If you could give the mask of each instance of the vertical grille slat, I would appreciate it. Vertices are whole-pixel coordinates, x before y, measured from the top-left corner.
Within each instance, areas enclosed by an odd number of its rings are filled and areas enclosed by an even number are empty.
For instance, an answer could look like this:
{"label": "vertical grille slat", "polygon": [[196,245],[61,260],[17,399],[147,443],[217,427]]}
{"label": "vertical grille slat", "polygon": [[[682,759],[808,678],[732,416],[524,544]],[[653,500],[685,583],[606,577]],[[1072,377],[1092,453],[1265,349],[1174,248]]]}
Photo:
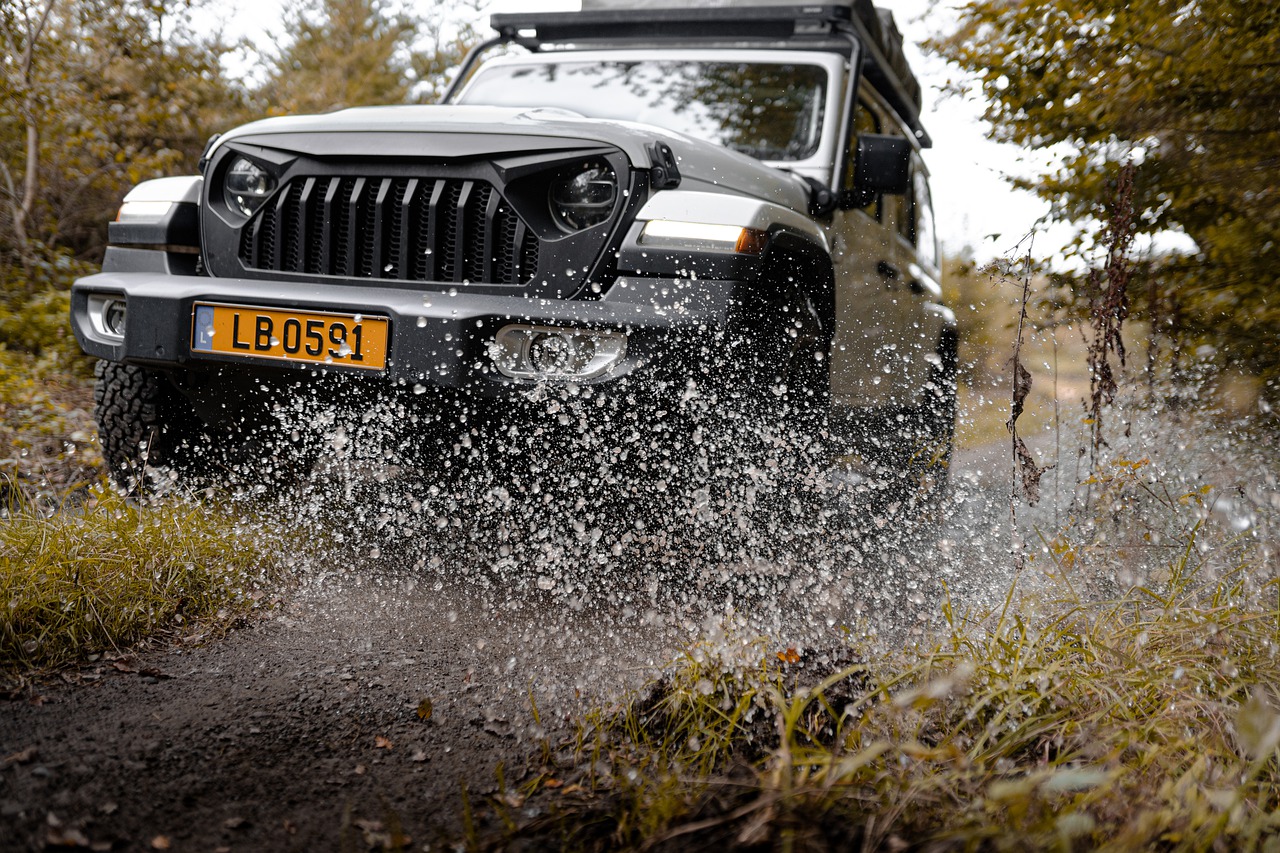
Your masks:
{"label": "vertical grille slat", "polygon": [[523,236],[524,225],[508,208],[500,207],[497,212],[495,224],[495,264],[494,279],[500,283],[519,283],[520,266],[518,247]]}
{"label": "vertical grille slat", "polygon": [[352,276],[353,256],[351,243],[352,221],[355,211],[353,197],[357,188],[357,181],[349,178],[340,180],[334,200],[334,210],[336,218],[330,227],[333,235],[333,248],[332,265],[328,274]]}
{"label": "vertical grille slat", "polygon": [[465,262],[464,279],[470,281],[491,281],[486,258],[487,246],[491,243],[488,233],[489,223],[487,217],[489,202],[492,194],[488,185],[476,184],[465,202],[465,240],[463,256]]}
{"label": "vertical grille slat", "polygon": [[501,242],[501,236],[497,230],[499,210],[503,209],[503,201],[500,195],[496,193],[489,193],[485,206],[484,215],[484,234],[482,250],[483,266],[480,280],[488,282],[505,282],[494,274],[498,260],[495,255],[496,249]]}
{"label": "vertical grille slat", "polygon": [[286,207],[289,193],[280,193],[268,214],[264,215],[264,221],[271,221],[272,240],[268,259],[274,269],[283,269],[284,244],[288,234],[286,215]]}
{"label": "vertical grille slat", "polygon": [[308,235],[318,235],[318,230],[313,229],[312,222],[313,216],[312,211],[315,205],[315,198],[317,191],[317,182],[315,178],[306,178],[297,201],[297,208],[294,214],[296,222],[293,236],[295,257],[295,265],[290,267],[290,271],[311,272],[311,243],[308,239]]}
{"label": "vertical grille slat", "polygon": [[459,214],[464,195],[469,194],[470,182],[447,181],[443,182],[445,186],[440,205],[435,211],[440,215],[437,267],[437,279],[444,281],[457,281],[461,279],[460,273],[462,266],[463,247],[462,242],[463,218]]}
{"label": "vertical grille slat", "polygon": [[390,217],[384,207],[392,184],[391,179],[384,179],[379,182],[372,182],[366,193],[367,217],[364,221],[364,232],[369,240],[366,254],[368,261],[366,269],[362,271],[366,277],[381,277],[385,264],[383,259],[387,244],[387,237],[385,230],[389,225]]}
{"label": "vertical grille slat", "polygon": [[384,184],[383,202],[379,204],[379,217],[383,220],[382,229],[384,240],[376,274],[377,278],[400,279],[403,267],[403,239],[404,235],[403,214],[403,198],[407,189],[407,180],[388,180]]}
{"label": "vertical grille slat", "polygon": [[359,276],[367,277],[372,274],[371,257],[372,235],[370,234],[366,217],[369,209],[367,198],[371,190],[369,181],[363,177],[355,179],[352,191],[346,204],[349,212],[345,236],[348,247],[348,253],[342,274],[350,277]]}
{"label": "vertical grille slat", "polygon": [[439,230],[442,217],[440,212],[444,197],[445,182],[441,180],[432,182],[430,187],[424,189],[423,196],[426,206],[422,220],[419,257],[422,271],[420,279],[426,281],[443,280],[438,273],[439,260],[442,255],[439,234]]}
{"label": "vertical grille slat", "polygon": [[287,271],[299,271],[300,244],[299,237],[299,204],[304,185],[295,182],[288,187],[287,191],[281,194],[276,205],[279,238],[277,242],[276,255],[273,261],[279,269]]}
{"label": "vertical grille slat", "polygon": [[535,274],[538,268],[540,244],[536,235],[521,224],[525,234],[520,242],[520,273],[522,280],[527,280]]}
{"label": "vertical grille slat", "polygon": [[529,281],[537,271],[539,240],[494,186],[483,180],[457,178],[341,176],[295,177],[242,228],[238,256],[246,269],[344,277],[431,282],[518,284]]}
{"label": "vertical grille slat", "polygon": [[258,247],[257,258],[259,263],[268,266],[273,269],[278,269],[278,257],[276,249],[277,219],[273,208],[264,208],[258,232]]}
{"label": "vertical grille slat", "polygon": [[323,200],[319,207],[318,225],[322,236],[320,242],[320,253],[317,259],[317,273],[328,275],[333,273],[337,249],[334,231],[340,205],[341,180],[337,177],[330,179],[324,193]]}

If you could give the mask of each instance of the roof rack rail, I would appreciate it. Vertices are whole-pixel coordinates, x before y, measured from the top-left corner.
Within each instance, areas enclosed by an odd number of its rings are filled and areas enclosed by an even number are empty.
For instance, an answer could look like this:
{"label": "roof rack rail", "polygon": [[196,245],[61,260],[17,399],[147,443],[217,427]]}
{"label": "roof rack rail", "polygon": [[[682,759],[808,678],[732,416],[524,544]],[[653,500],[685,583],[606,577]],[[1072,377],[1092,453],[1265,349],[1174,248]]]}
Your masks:
{"label": "roof rack rail", "polygon": [[[932,144],[920,121],[921,89],[902,52],[902,38],[889,11],[875,7],[870,0],[845,0],[837,3],[784,5],[785,0],[773,5],[666,8],[641,5],[645,0],[626,0],[628,8],[617,8],[612,2],[595,2],[609,8],[589,8],[579,12],[492,14],[491,26],[500,34],[482,47],[498,43],[517,43],[534,52],[551,45],[585,45],[678,41],[758,41],[780,44],[812,45],[815,39],[856,36],[863,47],[862,73],[874,83],[915,134],[923,148]],[[471,64],[465,60],[458,80],[465,76]],[[676,0],[658,0],[666,4]]]}

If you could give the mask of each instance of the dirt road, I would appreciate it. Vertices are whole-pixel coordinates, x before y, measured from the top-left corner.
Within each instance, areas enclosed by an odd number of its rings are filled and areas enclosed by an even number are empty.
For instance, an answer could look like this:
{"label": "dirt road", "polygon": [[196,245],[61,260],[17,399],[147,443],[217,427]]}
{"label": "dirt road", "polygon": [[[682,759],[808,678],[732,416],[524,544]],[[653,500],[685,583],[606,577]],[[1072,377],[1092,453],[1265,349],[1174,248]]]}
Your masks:
{"label": "dirt road", "polygon": [[114,850],[250,850],[371,849],[404,832],[415,850],[459,834],[463,787],[473,796],[497,791],[499,773],[510,783],[537,769],[544,740],[567,761],[578,715],[644,685],[694,640],[743,644],[761,636],[781,648],[839,646],[841,624],[907,641],[935,613],[939,578],[945,577],[954,597],[976,603],[1004,587],[1005,578],[974,573],[1006,550],[1004,464],[998,450],[957,459],[954,505],[937,547],[867,552],[848,582],[824,602],[807,593],[789,596],[785,581],[758,585],[753,595],[722,572],[677,584],[681,566],[658,560],[660,570],[602,577],[589,570],[511,586],[521,567],[486,573],[456,571],[449,564],[422,566],[420,556],[383,545],[357,565],[305,573],[275,613],[218,641],[153,650],[125,660],[104,660],[0,704],[0,849],[21,850],[63,844]]}

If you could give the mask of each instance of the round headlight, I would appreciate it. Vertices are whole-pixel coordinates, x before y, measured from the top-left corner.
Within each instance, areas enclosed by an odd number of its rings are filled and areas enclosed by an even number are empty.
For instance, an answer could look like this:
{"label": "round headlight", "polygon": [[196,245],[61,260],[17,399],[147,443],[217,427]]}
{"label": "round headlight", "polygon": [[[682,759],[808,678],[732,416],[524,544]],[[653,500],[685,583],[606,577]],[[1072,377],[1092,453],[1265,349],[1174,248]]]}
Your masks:
{"label": "round headlight", "polygon": [[239,157],[231,165],[226,174],[224,185],[224,200],[231,209],[239,212],[246,216],[251,216],[275,189],[277,182],[273,175],[247,158]]}
{"label": "round headlight", "polygon": [[549,193],[550,209],[558,225],[569,231],[578,231],[607,221],[612,213],[617,195],[617,182],[613,171],[608,165],[598,162],[589,162],[576,172],[563,175],[552,182]]}

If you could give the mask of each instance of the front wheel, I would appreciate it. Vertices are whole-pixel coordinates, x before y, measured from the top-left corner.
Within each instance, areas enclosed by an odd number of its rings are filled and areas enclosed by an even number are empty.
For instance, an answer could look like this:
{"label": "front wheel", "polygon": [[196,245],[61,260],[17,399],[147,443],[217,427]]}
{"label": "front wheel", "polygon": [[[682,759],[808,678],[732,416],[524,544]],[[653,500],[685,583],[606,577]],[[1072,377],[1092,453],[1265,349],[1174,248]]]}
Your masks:
{"label": "front wheel", "polygon": [[162,374],[133,365],[99,361],[95,368],[95,411],[103,457],[112,478],[126,492],[133,494],[156,490],[162,484],[190,475],[207,441],[201,429],[202,424],[187,401],[176,391]]}
{"label": "front wheel", "polygon": [[679,443],[690,451],[678,456],[691,478],[691,516],[734,520],[750,538],[758,528],[809,529],[821,515],[812,498],[815,487],[829,463],[830,446],[826,435],[830,398],[829,367],[830,331],[815,297],[784,278],[776,290],[755,293],[738,307],[722,335],[715,357],[706,362],[699,392],[679,413],[688,421],[688,439]]}
{"label": "front wheel", "polygon": [[954,340],[950,336],[941,342],[919,406],[885,413],[858,423],[853,429],[859,457],[870,463],[871,477],[879,496],[877,509],[889,510],[900,517],[935,524],[939,522],[949,484],[957,409],[956,392],[956,350]]}

